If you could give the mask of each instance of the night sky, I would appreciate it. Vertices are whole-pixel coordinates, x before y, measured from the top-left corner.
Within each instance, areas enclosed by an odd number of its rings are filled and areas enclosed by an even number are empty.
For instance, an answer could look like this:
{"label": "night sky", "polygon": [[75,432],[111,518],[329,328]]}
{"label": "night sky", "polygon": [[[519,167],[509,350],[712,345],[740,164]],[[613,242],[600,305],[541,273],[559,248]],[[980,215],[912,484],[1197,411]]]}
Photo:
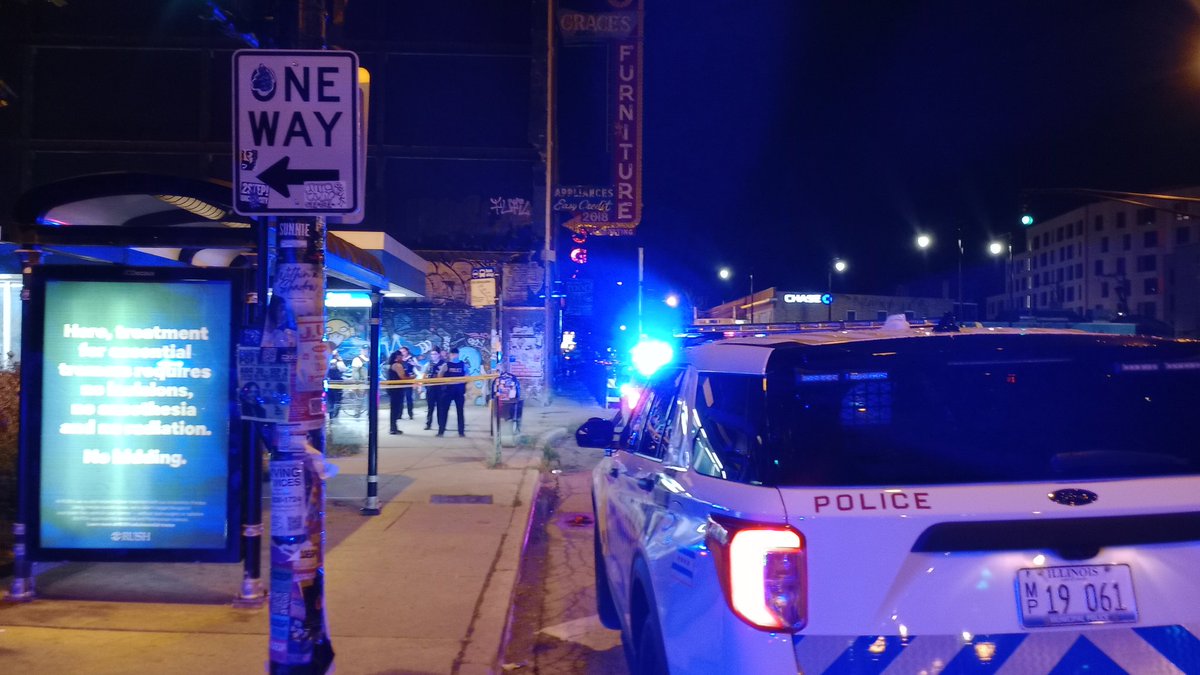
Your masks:
{"label": "night sky", "polygon": [[[710,301],[734,296],[716,282],[716,269],[724,263],[741,275],[744,294],[752,271],[756,287],[824,288],[829,261],[839,255],[852,267],[841,282],[848,291],[889,293],[900,283],[955,266],[954,231],[962,226],[968,263],[985,264],[985,244],[993,234],[1018,230],[1023,189],[1079,187],[1137,191],[1200,184],[1200,7],[1181,0],[1144,2],[1076,1],[807,2],[768,0],[693,3],[652,1],[646,2],[645,211],[641,234],[651,271]],[[1033,195],[1028,206],[1042,219],[1076,205],[1070,198]],[[919,228],[932,232],[939,244],[927,264],[916,251],[912,239]]]}

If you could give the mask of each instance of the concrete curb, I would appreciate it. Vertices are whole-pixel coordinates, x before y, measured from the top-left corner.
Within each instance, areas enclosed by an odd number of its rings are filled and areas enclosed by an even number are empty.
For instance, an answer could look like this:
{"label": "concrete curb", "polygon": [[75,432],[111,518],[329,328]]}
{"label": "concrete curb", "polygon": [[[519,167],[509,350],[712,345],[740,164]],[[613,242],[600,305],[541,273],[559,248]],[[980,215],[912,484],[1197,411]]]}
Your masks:
{"label": "concrete curb", "polygon": [[[537,505],[544,484],[541,478],[541,471],[537,471],[534,488],[530,495],[529,507],[525,513],[524,534],[522,538],[518,561],[517,574],[513,579],[507,604],[507,611],[500,643],[494,657],[492,673],[500,672],[499,666],[503,661],[506,652],[512,638],[513,623],[515,618],[513,611],[517,584],[519,580],[519,566],[527,548],[532,527],[534,521],[533,512]],[[567,435],[567,428],[560,427],[545,432],[538,437],[534,444],[544,457],[545,452],[553,443]]]}
{"label": "concrete curb", "polygon": [[545,453],[553,443],[567,435],[567,430],[564,426],[545,432],[539,436],[535,442],[535,446],[545,457]]}
{"label": "concrete curb", "polygon": [[532,467],[523,468],[522,484],[518,492],[519,497],[526,501],[513,509],[513,516],[498,550],[476,610],[476,615],[463,639],[464,646],[451,672],[462,675],[490,674],[497,672],[498,654],[501,654],[507,639],[508,621],[521,560],[526,544],[540,480],[539,473]]}

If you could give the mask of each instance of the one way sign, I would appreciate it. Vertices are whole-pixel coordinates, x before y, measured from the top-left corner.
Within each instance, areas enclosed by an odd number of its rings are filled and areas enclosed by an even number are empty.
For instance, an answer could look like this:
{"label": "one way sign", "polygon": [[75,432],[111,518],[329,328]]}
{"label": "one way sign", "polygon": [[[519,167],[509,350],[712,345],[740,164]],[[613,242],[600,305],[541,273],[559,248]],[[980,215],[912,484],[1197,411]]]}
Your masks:
{"label": "one way sign", "polygon": [[234,53],[234,168],[235,212],[244,215],[346,215],[359,211],[360,154],[358,127],[360,114],[357,81],[358,55],[347,51],[299,51],[241,50]]}

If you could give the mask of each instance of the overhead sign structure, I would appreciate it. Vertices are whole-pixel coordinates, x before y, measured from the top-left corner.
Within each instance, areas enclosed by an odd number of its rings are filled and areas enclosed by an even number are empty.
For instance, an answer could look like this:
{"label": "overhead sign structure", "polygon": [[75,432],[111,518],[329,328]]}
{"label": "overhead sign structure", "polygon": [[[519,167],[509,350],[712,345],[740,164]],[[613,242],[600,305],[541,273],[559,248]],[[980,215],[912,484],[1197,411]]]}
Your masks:
{"label": "overhead sign structure", "polygon": [[247,216],[270,215],[314,216],[319,215],[347,215],[362,211],[361,182],[364,176],[359,154],[365,151],[359,133],[360,107],[357,54],[347,51],[241,50],[234,53],[233,102],[235,212]]}

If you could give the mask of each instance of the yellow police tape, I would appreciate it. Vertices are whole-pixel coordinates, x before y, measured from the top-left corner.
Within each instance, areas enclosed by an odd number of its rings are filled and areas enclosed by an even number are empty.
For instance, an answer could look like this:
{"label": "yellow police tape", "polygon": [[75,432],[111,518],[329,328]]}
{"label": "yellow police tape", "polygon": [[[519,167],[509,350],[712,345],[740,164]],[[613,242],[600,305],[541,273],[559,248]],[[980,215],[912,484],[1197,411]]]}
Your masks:
{"label": "yellow police tape", "polygon": [[[484,375],[457,377],[410,379],[379,381],[379,389],[393,389],[437,386],[492,380],[498,377],[498,373],[489,373]],[[345,390],[369,388],[369,383],[361,381],[344,381],[328,381],[328,388]]]}

